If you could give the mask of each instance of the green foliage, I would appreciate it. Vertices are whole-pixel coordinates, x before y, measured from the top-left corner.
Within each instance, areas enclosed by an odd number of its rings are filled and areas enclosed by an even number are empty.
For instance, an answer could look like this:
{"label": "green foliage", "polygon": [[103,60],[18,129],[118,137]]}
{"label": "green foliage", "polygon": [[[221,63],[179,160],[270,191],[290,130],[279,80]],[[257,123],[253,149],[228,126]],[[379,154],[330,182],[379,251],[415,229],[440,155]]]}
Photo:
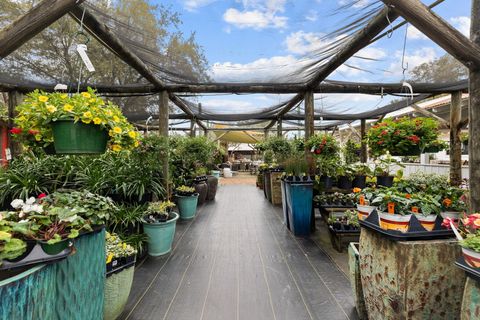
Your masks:
{"label": "green foliage", "polygon": [[367,134],[367,140],[371,154],[376,157],[387,153],[388,152],[400,155],[408,155],[412,153],[423,151],[426,146],[438,139],[438,121],[428,118],[409,118],[405,117],[396,120],[392,119],[387,119],[382,122],[375,125],[370,128]]}
{"label": "green foliage", "polygon": [[113,258],[117,258],[133,256],[137,253],[136,249],[130,245],[122,241],[122,240],[117,234],[106,232],[106,251],[107,263],[109,263]]}
{"label": "green foliage", "polygon": [[[406,195],[400,192],[395,188],[380,188],[371,202],[373,206],[377,206],[380,211],[403,215],[410,214],[411,212],[411,207],[417,204],[418,200],[406,197]],[[393,212],[389,211],[389,204],[392,208]]]}
{"label": "green foliage", "polygon": [[131,245],[139,251],[143,250],[147,240],[147,236],[141,232],[142,220],[146,213],[147,205],[134,205],[122,204],[124,205],[119,205],[116,213],[110,217],[108,224],[108,230],[116,233],[127,243]]}
{"label": "green foliage", "polygon": [[460,245],[465,248],[470,249],[476,252],[479,252],[480,254],[480,235],[468,235],[464,240],[460,241]]}
{"label": "green foliage", "polygon": [[336,177],[340,163],[339,164],[339,159],[334,157],[329,158],[327,157],[318,157],[316,162],[317,166],[317,169],[320,173],[320,175],[325,176],[332,177]]}
{"label": "green foliage", "polygon": [[321,158],[339,158],[339,147],[337,142],[333,136],[329,134],[318,134],[313,136],[306,141],[306,146],[316,157]]}
{"label": "green foliage", "polygon": [[374,175],[379,176],[387,176],[391,174],[392,172],[392,167],[394,166],[405,167],[401,163],[392,157],[387,152],[386,156],[376,160],[375,161]]}
{"label": "green foliage", "polygon": [[350,164],[361,161],[360,160],[360,144],[355,142],[351,140],[348,140],[344,148],[343,149],[343,155],[344,161],[346,164]]}
{"label": "green foliage", "polygon": [[300,176],[301,176],[305,175],[308,171],[308,164],[303,153],[298,152],[294,154],[284,161],[284,165],[285,171],[287,175]]}
{"label": "green foliage", "polygon": [[274,163],[274,154],[272,150],[265,150],[263,154],[263,161],[269,166]]}
{"label": "green foliage", "polygon": [[441,57],[429,62],[426,62],[412,69],[410,73],[412,76],[412,80],[417,82],[436,83],[452,82],[468,78],[468,69],[457,60],[447,53]]}
{"label": "green foliage", "polygon": [[[281,137],[270,137],[261,143],[257,144],[257,149],[264,152],[264,158],[266,153],[268,154],[267,158],[268,162],[266,161],[264,162],[270,163],[275,161],[279,163],[283,163],[292,153],[294,145],[290,141],[285,138]],[[270,155],[272,156],[272,160],[270,160]]]}

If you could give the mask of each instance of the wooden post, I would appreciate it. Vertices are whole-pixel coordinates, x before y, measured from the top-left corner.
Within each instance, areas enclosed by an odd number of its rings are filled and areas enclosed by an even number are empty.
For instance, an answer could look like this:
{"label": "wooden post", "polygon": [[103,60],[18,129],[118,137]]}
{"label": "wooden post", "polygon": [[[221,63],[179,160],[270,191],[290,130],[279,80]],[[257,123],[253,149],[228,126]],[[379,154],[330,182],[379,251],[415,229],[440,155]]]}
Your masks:
{"label": "wooden post", "polygon": [[361,119],[360,137],[361,141],[361,148],[360,159],[362,163],[366,163],[368,161],[367,146],[365,139],[366,135],[366,121],[365,119]]}
{"label": "wooden post", "polygon": [[283,135],[282,124],[282,120],[280,117],[277,122],[277,137],[282,137]]}
{"label": "wooden post", "polygon": [[[8,128],[10,129],[14,127],[14,119],[17,114],[16,110],[16,106],[23,102],[24,95],[16,91],[10,91],[8,94]],[[9,138],[9,147],[11,156],[14,157],[18,155],[22,152],[22,147],[19,142]]]}
{"label": "wooden post", "polygon": [[[159,129],[158,134],[161,136],[168,137],[169,127],[169,97],[167,91],[161,91],[159,95]],[[160,159],[159,159],[162,166],[162,172],[164,180],[164,186],[168,198],[170,196],[169,175],[169,162],[168,155],[162,154],[159,155]],[[167,141],[167,149],[168,147],[168,139]]]}
{"label": "wooden post", "polygon": [[[314,95],[313,91],[309,91],[305,93],[305,101],[304,99],[305,107],[305,141],[307,141],[310,137],[314,135]],[[307,146],[305,149],[306,162],[307,160],[310,175],[315,175],[315,163],[312,154]]]}
{"label": "wooden post", "polygon": [[190,135],[191,137],[195,137],[196,133],[195,135],[195,121],[196,120],[192,119],[190,125]]}
{"label": "wooden post", "polygon": [[450,184],[454,186],[459,186],[462,180],[461,167],[461,148],[462,144],[460,139],[462,107],[461,108],[462,92],[458,92],[451,95],[450,122]]}
{"label": "wooden post", "polygon": [[264,129],[264,139],[265,141],[268,137],[269,131],[268,129]]}
{"label": "wooden post", "polygon": [[[469,164],[470,208],[472,212],[478,212],[480,209],[480,73],[479,69],[472,69],[471,67],[469,74],[469,157]],[[480,0],[473,0],[472,3],[471,29],[470,38],[475,44],[480,45]]]}

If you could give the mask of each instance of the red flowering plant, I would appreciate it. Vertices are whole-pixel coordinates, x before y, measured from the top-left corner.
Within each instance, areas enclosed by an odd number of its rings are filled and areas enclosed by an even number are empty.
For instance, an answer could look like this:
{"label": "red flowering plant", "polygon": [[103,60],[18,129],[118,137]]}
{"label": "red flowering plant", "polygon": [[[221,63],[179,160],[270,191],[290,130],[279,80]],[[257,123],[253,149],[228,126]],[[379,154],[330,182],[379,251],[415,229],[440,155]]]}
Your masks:
{"label": "red flowering plant", "polygon": [[315,156],[320,157],[333,157],[337,158],[339,155],[339,146],[336,140],[332,135],[326,134],[316,134],[306,141],[306,146]]}
{"label": "red flowering plant", "polygon": [[438,139],[438,121],[428,118],[412,118],[404,117],[399,119],[387,119],[379,123],[372,126],[367,133],[367,140],[372,156],[376,157],[384,154],[388,151],[393,155],[413,155],[418,154],[431,144]]}

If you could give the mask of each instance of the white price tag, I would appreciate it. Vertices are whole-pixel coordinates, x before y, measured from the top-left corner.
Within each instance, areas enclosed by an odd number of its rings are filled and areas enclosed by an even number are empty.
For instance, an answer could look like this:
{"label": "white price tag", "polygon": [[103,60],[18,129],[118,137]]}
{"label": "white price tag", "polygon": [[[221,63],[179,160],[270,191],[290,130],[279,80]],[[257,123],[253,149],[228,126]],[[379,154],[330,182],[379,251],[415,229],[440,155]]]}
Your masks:
{"label": "white price tag", "polygon": [[5,150],[6,160],[10,161],[12,158],[11,152],[9,148],[6,148]]}
{"label": "white price tag", "polygon": [[78,44],[76,48],[76,49],[83,61],[88,71],[93,72],[95,71],[95,69],[88,56],[86,50],[87,52],[87,46],[84,44]]}

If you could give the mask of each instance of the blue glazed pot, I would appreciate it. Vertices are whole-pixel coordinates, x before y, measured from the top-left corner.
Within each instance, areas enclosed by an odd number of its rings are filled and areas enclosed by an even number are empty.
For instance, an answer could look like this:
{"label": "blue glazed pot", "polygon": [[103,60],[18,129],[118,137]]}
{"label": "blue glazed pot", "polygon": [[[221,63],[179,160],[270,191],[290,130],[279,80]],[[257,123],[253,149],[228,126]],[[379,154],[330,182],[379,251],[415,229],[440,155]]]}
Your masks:
{"label": "blue glazed pot", "polygon": [[312,226],[313,193],[313,181],[308,181],[297,182],[293,181],[285,181],[285,187],[287,201],[286,202],[287,206],[288,218],[290,229],[295,236],[305,236],[310,235]]}
{"label": "blue glazed pot", "polygon": [[212,170],[212,175],[217,178],[220,178],[220,171],[216,170]]}
{"label": "blue glazed pot", "polygon": [[144,230],[148,237],[148,254],[151,256],[158,256],[163,255],[171,251],[173,241],[175,232],[176,222],[180,216],[176,213],[173,213],[176,217],[165,222],[153,223],[149,223],[143,222],[143,226]]}
{"label": "blue glazed pot", "polygon": [[191,219],[195,217],[199,194],[197,192],[196,194],[189,196],[176,195],[176,198],[177,206],[179,210],[180,218],[185,220],[186,219]]}

